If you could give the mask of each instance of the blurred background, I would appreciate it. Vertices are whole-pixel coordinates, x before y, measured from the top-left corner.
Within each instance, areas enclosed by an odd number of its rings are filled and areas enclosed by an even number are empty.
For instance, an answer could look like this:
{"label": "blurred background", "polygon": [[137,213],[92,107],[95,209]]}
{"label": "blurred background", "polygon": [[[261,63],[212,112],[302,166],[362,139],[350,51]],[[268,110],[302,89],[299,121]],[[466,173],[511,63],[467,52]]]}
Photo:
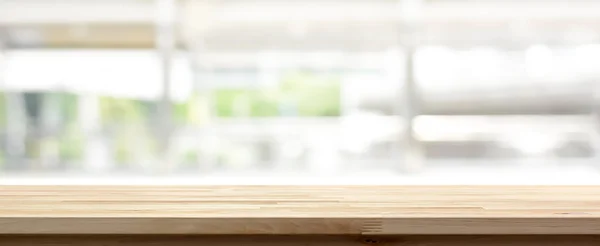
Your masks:
{"label": "blurred background", "polygon": [[554,172],[556,177],[570,173],[599,177],[600,132],[600,1],[588,0],[303,0],[0,0],[0,179],[33,175],[184,175],[198,177],[260,173],[295,175],[359,174],[376,173],[411,177],[435,172],[454,177],[492,176],[509,171],[527,178],[531,173]]}

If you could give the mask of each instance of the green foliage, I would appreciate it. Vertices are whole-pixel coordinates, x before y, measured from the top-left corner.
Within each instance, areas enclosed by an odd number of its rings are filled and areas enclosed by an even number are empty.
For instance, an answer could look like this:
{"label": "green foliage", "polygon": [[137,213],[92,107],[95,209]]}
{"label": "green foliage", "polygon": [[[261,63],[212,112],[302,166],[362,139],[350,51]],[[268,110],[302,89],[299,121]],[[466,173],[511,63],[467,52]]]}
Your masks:
{"label": "green foliage", "polygon": [[319,77],[306,73],[298,73],[287,76],[281,83],[281,89],[284,97],[296,103],[299,116],[339,116],[341,112],[341,91],[340,82],[338,79],[330,77]]}
{"label": "green foliage", "polygon": [[177,103],[173,105],[173,107],[174,121],[178,123],[186,123],[188,120],[188,113],[189,113],[191,109],[191,105],[188,101],[187,103]]}
{"label": "green foliage", "polygon": [[70,93],[58,93],[59,98],[62,112],[64,112],[64,118],[67,124],[73,123],[77,120],[78,112],[78,96],[74,94]]}
{"label": "green foliage", "polygon": [[42,116],[42,105],[44,97],[47,94],[52,95],[52,93],[30,92],[23,92],[22,97],[25,111],[24,112],[34,123],[35,124],[39,122]]}
{"label": "green foliage", "polygon": [[138,153],[146,156],[150,156],[156,153],[158,145],[157,140],[146,125],[142,124],[138,125],[131,125],[117,128],[117,132],[113,139],[115,160],[120,164],[127,164],[136,161],[136,151],[141,151]]}
{"label": "green foliage", "polygon": [[106,123],[141,123],[145,121],[148,117],[146,113],[146,109],[145,105],[141,102],[137,100],[131,99],[117,98],[107,97],[100,97],[100,110],[102,120]]}
{"label": "green foliage", "polygon": [[[156,148],[156,140],[147,124],[152,120],[152,116],[158,103],[139,100],[107,97],[102,97],[100,100],[100,110],[101,117],[104,123],[119,125],[114,140],[115,160],[120,164],[125,164],[133,161],[135,148],[140,148],[144,153],[151,154]],[[144,146],[137,146],[142,143]]]}
{"label": "green foliage", "polygon": [[[6,163],[6,160],[4,151],[0,151],[0,168],[2,168]],[[1,169],[0,170],[1,172]]]}
{"label": "green foliage", "polygon": [[278,114],[277,101],[269,95],[266,91],[256,90],[232,89],[223,89],[215,91],[215,97],[216,101],[215,103],[217,117],[236,117],[235,113],[236,103],[246,103],[249,110],[249,116],[256,117],[262,117],[275,116]]}
{"label": "green foliage", "polygon": [[278,102],[276,98],[272,98],[264,91],[254,91],[251,103],[251,116],[256,117],[268,117],[277,116],[279,112],[278,107]]}
{"label": "green foliage", "polygon": [[234,116],[234,106],[236,98],[243,97],[249,97],[251,92],[247,90],[237,89],[223,89],[215,91],[215,102],[216,112],[217,116],[222,117],[230,117]]}
{"label": "green foliage", "polygon": [[132,152],[129,147],[130,147],[129,142],[126,137],[119,136],[115,139],[115,143],[114,150],[115,150],[114,157],[117,163],[120,164],[125,164],[129,162],[133,159],[133,155]]}
{"label": "green foliage", "polygon": [[6,124],[7,118],[6,99],[7,101],[6,95],[4,92],[0,92],[0,126],[5,126]]}
{"label": "green foliage", "polygon": [[216,109],[218,117],[235,117],[235,103],[241,99],[250,105],[250,116],[255,117],[263,117],[276,116],[280,115],[279,106],[286,104],[295,107],[299,116],[336,116],[340,115],[341,109],[341,92],[340,81],[335,78],[320,77],[304,73],[299,73],[286,76],[279,87],[261,90],[243,89],[220,89],[215,91]]}
{"label": "green foliage", "polygon": [[78,126],[74,123],[70,123],[66,128],[65,132],[61,138],[59,144],[59,151],[61,159],[73,161],[76,160],[81,160],[83,156],[83,135]]}
{"label": "green foliage", "polygon": [[[340,96],[340,80],[334,77],[318,76],[307,73],[294,73],[285,76],[279,87],[263,89],[219,89],[214,91],[214,109],[218,117],[234,117],[239,116],[236,108],[247,107],[246,115],[252,117],[271,117],[280,115],[280,106],[285,105],[294,109],[299,116],[337,116],[341,114]],[[150,117],[153,109],[150,104],[135,100],[104,97],[100,99],[101,117],[105,123],[129,124],[146,122]],[[173,104],[173,114],[175,122],[181,124],[197,124],[201,122],[201,112],[206,106],[206,101],[197,94],[185,102]],[[73,106],[74,103],[64,103]],[[73,101],[68,98],[64,101]]]}
{"label": "green foliage", "polygon": [[184,151],[181,155],[181,161],[184,165],[191,166],[198,164],[200,156],[197,150],[187,150],[189,151]]}

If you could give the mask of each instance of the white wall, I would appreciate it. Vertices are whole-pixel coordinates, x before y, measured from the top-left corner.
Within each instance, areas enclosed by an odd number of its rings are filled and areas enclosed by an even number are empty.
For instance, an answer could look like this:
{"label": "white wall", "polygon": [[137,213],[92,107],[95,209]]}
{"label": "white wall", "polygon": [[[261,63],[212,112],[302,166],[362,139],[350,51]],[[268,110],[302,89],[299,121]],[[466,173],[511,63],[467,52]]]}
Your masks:
{"label": "white wall", "polygon": [[[34,90],[48,90],[61,89],[74,92],[118,97],[148,99],[158,98],[161,94],[162,83],[160,74],[161,70],[158,55],[151,50],[13,50],[6,52],[5,75],[5,89],[21,91]],[[193,88],[192,71],[188,59],[181,54],[175,55],[172,76],[172,95],[175,100],[183,100],[189,96]]]}

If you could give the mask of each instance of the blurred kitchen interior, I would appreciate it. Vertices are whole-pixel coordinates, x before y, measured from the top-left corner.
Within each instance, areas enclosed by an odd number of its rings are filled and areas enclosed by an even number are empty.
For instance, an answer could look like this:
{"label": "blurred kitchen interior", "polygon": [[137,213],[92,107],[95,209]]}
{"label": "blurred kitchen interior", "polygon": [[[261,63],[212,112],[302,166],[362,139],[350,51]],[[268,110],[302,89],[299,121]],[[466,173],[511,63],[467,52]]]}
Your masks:
{"label": "blurred kitchen interior", "polygon": [[595,165],[599,150],[600,97],[596,96],[600,79],[600,0],[303,0],[0,0],[0,173],[170,173],[193,174],[246,172],[250,170],[330,173],[371,170],[395,172],[416,172],[439,166],[445,166]]}

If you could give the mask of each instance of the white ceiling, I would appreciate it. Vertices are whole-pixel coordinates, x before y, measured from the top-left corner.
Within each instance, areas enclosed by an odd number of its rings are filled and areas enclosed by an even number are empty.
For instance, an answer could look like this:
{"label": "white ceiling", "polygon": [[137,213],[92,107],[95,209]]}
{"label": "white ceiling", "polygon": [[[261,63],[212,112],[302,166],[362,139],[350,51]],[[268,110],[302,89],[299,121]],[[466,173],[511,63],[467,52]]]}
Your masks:
{"label": "white ceiling", "polygon": [[[424,1],[421,7],[408,11],[397,1],[390,0],[316,1],[232,0],[182,0],[179,15],[181,36],[191,45],[200,45],[205,49],[217,51],[236,51],[268,49],[306,49],[379,50],[401,45],[406,36],[401,22],[408,12],[418,19],[421,43],[437,44],[470,45],[497,43],[504,45],[521,45],[541,42],[559,44],[600,42],[600,16],[598,12],[600,1],[456,1],[448,0]],[[155,21],[157,12],[153,0],[94,1],[90,0],[2,0],[0,4],[0,26],[64,24],[70,25],[86,23],[123,25],[130,24],[143,24],[152,25]]]}
{"label": "white ceiling", "polygon": [[[181,0],[181,13],[193,19],[204,18],[208,15],[217,22],[245,22],[257,22],[322,21],[350,21],[373,22],[396,20],[402,20],[404,12],[400,1],[384,0],[362,0],[342,1],[338,0],[312,1],[288,1],[254,0],[247,1],[233,0],[209,1]],[[597,9],[600,5],[599,1],[569,1],[565,0],[539,1],[424,1],[420,8],[414,8],[410,12],[420,11],[423,22],[470,21],[484,22],[491,21],[526,20],[559,20],[564,21],[587,20],[598,21]],[[107,22],[119,23],[130,22],[153,22],[156,8],[153,0],[107,0],[103,1],[91,0],[2,0],[0,4],[0,23],[18,24],[31,23]],[[196,15],[191,13],[203,13],[203,15]]]}

